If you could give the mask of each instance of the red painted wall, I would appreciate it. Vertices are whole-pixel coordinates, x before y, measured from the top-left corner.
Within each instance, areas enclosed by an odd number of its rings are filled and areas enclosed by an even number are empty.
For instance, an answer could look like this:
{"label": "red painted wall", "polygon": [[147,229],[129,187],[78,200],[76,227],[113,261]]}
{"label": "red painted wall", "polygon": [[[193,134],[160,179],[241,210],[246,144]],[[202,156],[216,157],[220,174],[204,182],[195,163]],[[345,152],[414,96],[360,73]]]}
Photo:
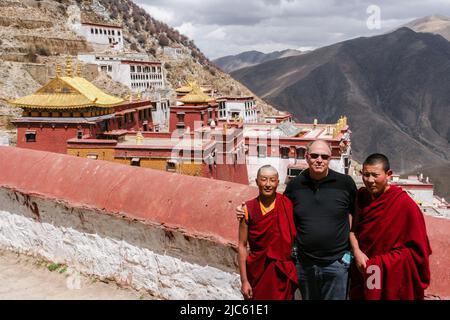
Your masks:
{"label": "red painted wall", "polygon": [[[52,152],[66,154],[67,150],[67,139],[77,138],[78,125],[68,125],[66,129],[63,125],[57,125],[53,128],[47,125],[41,128],[39,124],[31,124],[25,127],[21,126],[18,127],[17,142],[17,147],[35,150],[39,150]],[[36,142],[26,142],[25,132],[29,130],[36,131]],[[90,133],[88,128],[84,127],[83,129],[83,134],[87,135]]]}

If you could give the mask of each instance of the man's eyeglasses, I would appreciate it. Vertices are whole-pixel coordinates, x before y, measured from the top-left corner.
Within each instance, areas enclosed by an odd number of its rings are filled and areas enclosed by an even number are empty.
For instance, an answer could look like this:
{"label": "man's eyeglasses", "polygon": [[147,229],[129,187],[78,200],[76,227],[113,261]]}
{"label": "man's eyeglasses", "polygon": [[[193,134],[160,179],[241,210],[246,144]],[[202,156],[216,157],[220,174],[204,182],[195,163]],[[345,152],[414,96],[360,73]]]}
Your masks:
{"label": "man's eyeglasses", "polygon": [[320,156],[323,160],[328,160],[330,157],[330,155],[324,154],[320,154],[312,153],[310,154],[309,154],[312,159],[316,159]]}

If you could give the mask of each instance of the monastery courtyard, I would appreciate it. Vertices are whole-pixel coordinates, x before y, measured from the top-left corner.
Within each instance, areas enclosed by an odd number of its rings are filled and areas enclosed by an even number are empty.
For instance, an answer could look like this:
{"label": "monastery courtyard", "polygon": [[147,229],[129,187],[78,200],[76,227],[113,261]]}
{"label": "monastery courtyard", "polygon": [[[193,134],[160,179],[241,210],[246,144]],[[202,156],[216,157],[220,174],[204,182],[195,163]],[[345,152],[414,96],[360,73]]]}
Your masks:
{"label": "monastery courtyard", "polygon": [[41,259],[15,253],[8,251],[0,250],[0,283],[2,284],[0,288],[0,300],[32,300],[36,299],[43,300],[150,300],[154,299],[150,294],[127,288],[121,288],[113,281],[107,283],[94,278],[82,275],[76,280],[70,269],[67,269],[63,266],[53,271],[48,270],[57,266]]}

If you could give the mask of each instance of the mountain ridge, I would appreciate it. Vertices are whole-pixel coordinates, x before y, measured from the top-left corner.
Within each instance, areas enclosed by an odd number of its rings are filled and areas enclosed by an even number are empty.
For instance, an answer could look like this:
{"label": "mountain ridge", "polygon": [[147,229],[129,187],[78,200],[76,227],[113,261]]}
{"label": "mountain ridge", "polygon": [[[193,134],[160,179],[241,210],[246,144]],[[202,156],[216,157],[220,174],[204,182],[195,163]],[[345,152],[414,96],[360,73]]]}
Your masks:
{"label": "mountain ridge", "polygon": [[[375,152],[385,153],[390,157],[394,170],[403,173],[418,170],[423,167],[450,167],[450,120],[448,106],[450,102],[450,43],[441,36],[425,33],[417,33],[408,28],[401,28],[391,33],[372,37],[361,37],[318,49],[304,55],[271,61],[255,66],[238,70],[232,73],[233,77],[242,82],[273,105],[293,113],[295,117],[303,122],[309,122],[316,118],[322,123],[333,121],[341,115],[347,115],[353,133],[352,145],[355,159],[361,162],[369,154]],[[440,183],[439,193],[448,197],[450,191]],[[440,178],[435,173],[431,180]]]}
{"label": "mountain ridge", "polygon": [[267,54],[256,50],[247,51],[234,55],[230,55],[219,58],[212,61],[214,63],[219,67],[226,72],[231,72],[245,67],[249,67],[269,61],[287,57],[299,55],[304,52],[298,50],[292,49],[287,49],[280,51],[276,51],[268,53]]}

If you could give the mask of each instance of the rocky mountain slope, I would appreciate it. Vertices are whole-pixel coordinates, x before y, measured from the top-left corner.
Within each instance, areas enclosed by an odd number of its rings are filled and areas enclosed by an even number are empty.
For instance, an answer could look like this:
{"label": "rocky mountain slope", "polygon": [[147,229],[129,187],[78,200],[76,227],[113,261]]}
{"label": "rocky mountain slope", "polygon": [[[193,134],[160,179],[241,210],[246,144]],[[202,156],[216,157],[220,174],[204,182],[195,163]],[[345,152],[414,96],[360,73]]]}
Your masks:
{"label": "rocky mountain slope", "polygon": [[214,63],[226,72],[232,72],[245,67],[249,67],[269,61],[281,58],[299,55],[303,53],[301,51],[290,49],[281,51],[277,51],[266,54],[258,51],[248,51],[235,55],[231,55],[223,57],[213,60],[213,64]]}
{"label": "rocky mountain slope", "polygon": [[450,18],[445,16],[439,15],[432,15],[426,17],[414,20],[404,25],[404,26],[409,28],[416,32],[425,32],[429,33],[438,34],[450,41]]}
{"label": "rocky mountain slope", "polygon": [[233,72],[232,76],[271,103],[293,113],[299,120],[308,122],[316,118],[321,122],[333,121],[341,115],[348,115],[353,135],[352,144],[355,158],[360,161],[371,152],[380,152],[388,154],[395,170],[402,173],[420,171],[423,167],[438,168],[430,171],[430,177],[439,184],[438,193],[446,197],[450,196],[449,181],[441,180],[440,170],[450,170],[450,42],[440,36],[427,33],[417,33],[407,28],[402,28],[394,32],[374,37],[354,39],[318,49],[304,55],[279,59]]}
{"label": "rocky mountain slope", "polygon": [[[201,52],[192,41],[172,28],[154,19],[144,10],[130,0],[40,0],[0,0],[0,119],[0,129],[8,130],[5,124],[11,116],[5,100],[30,94],[39,88],[45,80],[54,75],[56,64],[64,64],[67,58],[75,59],[78,53],[93,52],[94,48],[82,37],[76,35],[71,26],[71,17],[75,7],[81,14],[80,19],[92,22],[105,22],[123,24],[126,51],[145,52],[152,57],[163,62],[169,83],[169,88],[175,88],[193,79],[200,83],[211,84],[222,93],[228,95],[254,95],[251,91],[225,73],[215,67]],[[101,88],[113,94],[122,96],[129,92],[127,88],[111,80],[106,74],[101,73],[83,74]],[[163,54],[162,46],[178,46],[190,53],[178,59]],[[257,99],[264,113],[272,114],[278,112],[262,100]]]}

